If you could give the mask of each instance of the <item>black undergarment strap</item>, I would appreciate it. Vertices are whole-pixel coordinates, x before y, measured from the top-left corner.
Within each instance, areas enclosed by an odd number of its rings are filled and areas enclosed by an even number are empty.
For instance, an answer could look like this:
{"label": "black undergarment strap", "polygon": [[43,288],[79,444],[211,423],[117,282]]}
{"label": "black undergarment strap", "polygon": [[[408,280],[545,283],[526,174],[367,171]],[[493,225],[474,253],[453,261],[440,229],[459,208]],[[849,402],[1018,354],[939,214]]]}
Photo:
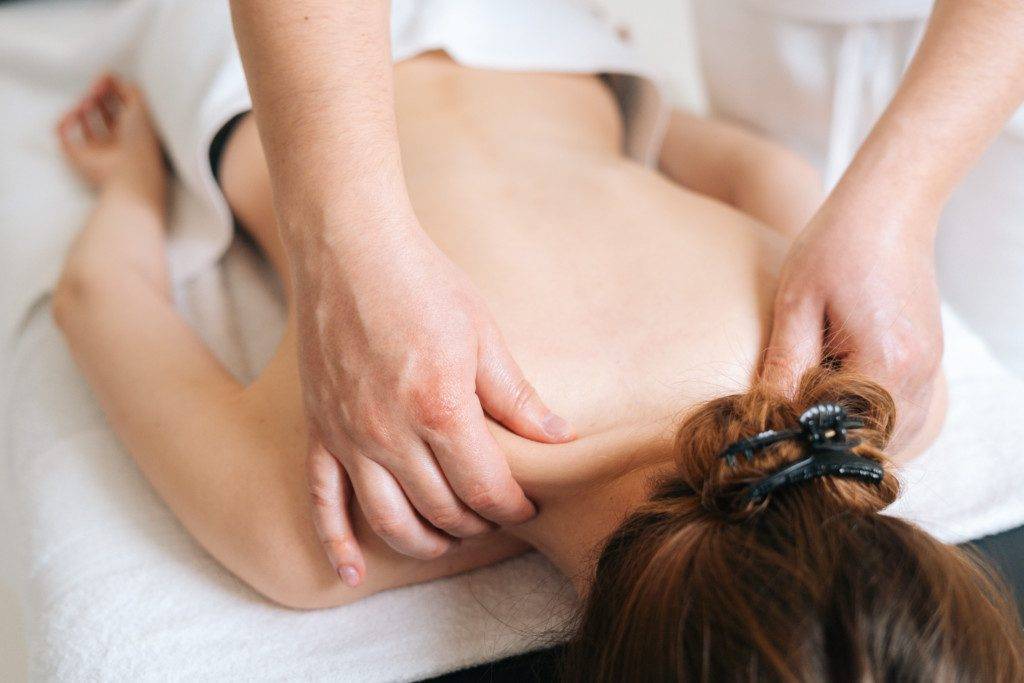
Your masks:
{"label": "black undergarment strap", "polygon": [[211,142],[209,150],[209,159],[212,172],[218,184],[220,183],[220,164],[226,144],[232,132],[248,112],[243,112],[234,116],[226,123],[221,128],[216,134]]}

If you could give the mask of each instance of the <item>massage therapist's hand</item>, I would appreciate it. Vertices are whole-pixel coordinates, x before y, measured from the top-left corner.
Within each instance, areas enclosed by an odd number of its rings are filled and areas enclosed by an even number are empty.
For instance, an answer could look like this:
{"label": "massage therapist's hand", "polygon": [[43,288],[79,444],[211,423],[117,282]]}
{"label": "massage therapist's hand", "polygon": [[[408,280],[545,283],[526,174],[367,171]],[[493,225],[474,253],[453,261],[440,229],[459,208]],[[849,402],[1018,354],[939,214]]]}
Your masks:
{"label": "massage therapist's hand", "polygon": [[488,429],[486,414],[525,438],[554,443],[575,438],[570,426],[549,412],[522,375],[474,286],[429,240],[412,211],[404,178],[395,108],[389,20],[390,3],[353,0],[231,0],[232,17],[267,162],[280,231],[292,267],[301,380],[310,433],[308,476],[316,528],[330,561],[342,580],[354,587],[366,571],[350,518],[350,484],[372,529],[397,551],[424,559],[444,552],[458,538],[489,530],[492,523],[510,524],[524,521],[535,513]]}
{"label": "massage therapist's hand", "polygon": [[896,398],[898,410],[897,446],[906,444],[922,425],[940,362],[942,339],[933,252],[939,213],[954,189],[1024,97],[1024,3],[981,0],[937,0],[921,43],[893,99],[874,126],[830,196],[795,243],[783,268],[775,305],[775,317],[764,369],[766,378],[790,390],[801,369],[820,361],[823,349],[883,384]]}
{"label": "massage therapist's hand", "polygon": [[821,362],[824,353],[880,383],[890,391],[897,403],[899,422],[896,445],[905,444],[923,425],[938,375],[942,353],[942,331],[933,252],[934,216],[903,212],[898,203],[890,210],[883,199],[868,207],[846,206],[835,196],[826,202],[795,242],[783,266],[775,302],[773,326],[764,365],[765,378],[787,393],[792,393],[804,370]]}
{"label": "massage therapist's hand", "polygon": [[534,508],[512,476],[506,459],[487,427],[486,414],[523,437],[552,444],[575,438],[570,425],[546,408],[511,356],[497,326],[470,280],[428,239],[409,210],[402,216],[371,225],[345,225],[345,233],[370,231],[376,238],[353,249],[351,240],[332,241],[314,237],[310,243],[290,249],[295,272],[301,374],[312,445],[309,474],[316,522],[327,550],[343,579],[351,579],[353,542],[347,523],[342,478],[346,472],[371,528],[398,552],[421,558],[436,557],[449,548],[453,538],[468,537],[491,530],[494,524],[520,524],[534,515]]}

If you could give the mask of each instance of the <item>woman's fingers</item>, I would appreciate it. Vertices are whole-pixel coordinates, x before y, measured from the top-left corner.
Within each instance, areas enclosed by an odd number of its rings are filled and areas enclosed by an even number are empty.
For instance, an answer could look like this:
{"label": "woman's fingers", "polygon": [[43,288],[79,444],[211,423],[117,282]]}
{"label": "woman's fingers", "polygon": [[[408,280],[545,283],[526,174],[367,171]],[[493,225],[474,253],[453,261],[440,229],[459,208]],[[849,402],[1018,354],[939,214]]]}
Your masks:
{"label": "woman's fingers", "polygon": [[481,335],[479,364],[477,370],[477,395],[484,410],[497,421],[516,434],[535,441],[551,443],[561,443],[573,440],[576,436],[572,425],[549,409],[528,381],[507,348],[499,332],[495,329],[489,333],[489,338]]}
{"label": "woman's fingers", "polygon": [[365,574],[365,563],[351,524],[349,507],[350,491],[348,479],[341,465],[323,446],[318,440],[311,439],[311,445],[307,459],[307,477],[312,506],[314,525],[321,543],[329,559],[342,581],[350,587],[358,586]]}
{"label": "woman's fingers", "polygon": [[353,461],[349,476],[361,508],[371,529],[397,552],[424,560],[437,558],[448,550],[455,541],[430,525],[417,515],[401,486],[387,470],[364,456],[358,455]]}

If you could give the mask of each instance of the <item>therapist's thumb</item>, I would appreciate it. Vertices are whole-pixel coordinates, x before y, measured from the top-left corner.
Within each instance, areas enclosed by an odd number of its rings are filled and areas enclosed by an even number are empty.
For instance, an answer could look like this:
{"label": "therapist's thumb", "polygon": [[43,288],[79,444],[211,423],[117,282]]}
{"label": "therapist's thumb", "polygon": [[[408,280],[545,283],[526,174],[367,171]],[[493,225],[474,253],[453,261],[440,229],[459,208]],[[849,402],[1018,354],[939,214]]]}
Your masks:
{"label": "therapist's thumb", "polygon": [[482,340],[477,374],[477,394],[483,408],[493,418],[518,435],[536,441],[550,443],[563,443],[577,438],[574,429],[566,420],[552,412],[544,403],[510,354],[499,334],[495,333],[485,345]]}
{"label": "therapist's thumb", "polygon": [[781,297],[776,300],[771,332],[761,369],[761,378],[769,388],[791,397],[796,393],[800,380],[806,371],[821,363],[824,331],[824,311],[820,304],[808,300],[794,305]]}

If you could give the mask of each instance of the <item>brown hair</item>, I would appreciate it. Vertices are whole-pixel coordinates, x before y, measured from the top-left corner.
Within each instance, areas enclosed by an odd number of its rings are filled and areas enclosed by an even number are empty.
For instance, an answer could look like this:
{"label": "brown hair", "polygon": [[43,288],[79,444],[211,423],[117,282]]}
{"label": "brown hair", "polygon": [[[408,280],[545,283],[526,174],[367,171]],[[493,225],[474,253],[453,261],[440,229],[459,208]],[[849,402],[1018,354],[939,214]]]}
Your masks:
{"label": "brown hair", "polygon": [[[908,522],[878,513],[898,495],[899,485],[883,452],[894,425],[895,409],[890,395],[878,385],[855,376],[822,368],[807,373],[792,401],[762,388],[710,401],[697,409],[679,429],[675,473],[658,486],[653,496],[614,533],[600,555],[593,584],[566,656],[565,678],[581,681],[958,681],[1015,682],[1024,680],[1024,648],[1019,617],[1004,585],[986,565],[963,550],[943,544]],[[749,484],[803,456],[800,444],[781,441],[731,467],[718,455],[727,444],[767,429],[794,427],[801,412],[815,403],[837,403],[865,424],[850,435],[861,440],[854,452],[887,466],[880,485],[828,476],[778,490],[759,503],[749,503],[744,495]]]}

